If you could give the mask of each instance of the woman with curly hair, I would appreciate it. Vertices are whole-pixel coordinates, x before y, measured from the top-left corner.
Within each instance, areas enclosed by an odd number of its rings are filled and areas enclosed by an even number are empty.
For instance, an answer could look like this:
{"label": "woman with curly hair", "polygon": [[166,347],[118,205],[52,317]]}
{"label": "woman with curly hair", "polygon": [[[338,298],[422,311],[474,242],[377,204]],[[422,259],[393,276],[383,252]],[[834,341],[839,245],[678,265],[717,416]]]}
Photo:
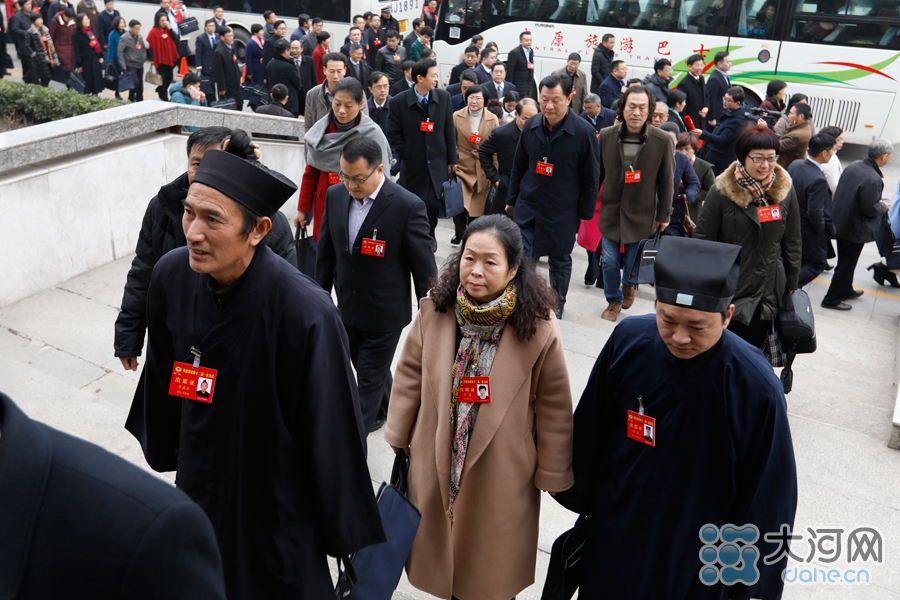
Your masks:
{"label": "woman with curly hair", "polygon": [[474,220],[464,232],[460,249],[448,262],[427,298],[422,299],[397,367],[384,437],[394,449],[410,455],[408,493],[422,518],[406,567],[411,584],[442,599],[481,600],[508,600],[534,582],[541,489],[555,494],[572,486],[572,399],[558,323],[554,314],[557,297],[526,256],[518,226],[505,215],[487,215]]}

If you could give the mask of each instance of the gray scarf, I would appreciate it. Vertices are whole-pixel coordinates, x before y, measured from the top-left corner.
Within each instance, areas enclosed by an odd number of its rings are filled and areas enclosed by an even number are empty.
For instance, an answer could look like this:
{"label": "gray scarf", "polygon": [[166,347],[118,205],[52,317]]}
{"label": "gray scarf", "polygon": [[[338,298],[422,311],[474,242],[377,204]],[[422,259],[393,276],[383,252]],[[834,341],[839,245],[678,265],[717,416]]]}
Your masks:
{"label": "gray scarf", "polygon": [[305,142],[308,150],[307,163],[320,171],[336,173],[340,171],[340,155],[345,144],[356,136],[369,137],[378,143],[382,150],[382,164],[389,169],[391,164],[391,153],[389,145],[380,127],[365,114],[361,114],[359,125],[345,132],[325,133],[334,117],[331,111],[327,116],[318,120],[305,135]]}

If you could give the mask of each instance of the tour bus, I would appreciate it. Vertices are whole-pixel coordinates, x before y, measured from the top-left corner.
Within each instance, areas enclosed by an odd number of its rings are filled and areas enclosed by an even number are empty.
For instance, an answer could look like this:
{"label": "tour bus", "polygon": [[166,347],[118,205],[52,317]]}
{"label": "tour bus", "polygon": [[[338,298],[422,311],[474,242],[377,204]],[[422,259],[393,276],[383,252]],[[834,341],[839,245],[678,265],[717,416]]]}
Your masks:
{"label": "tour bus", "polygon": [[675,83],[687,75],[686,58],[700,53],[706,61],[706,75],[714,68],[713,58],[718,51],[729,50],[732,59],[731,82],[745,88],[749,105],[757,107],[765,97],[766,83],[774,78],[788,82],[788,92],[809,95],[815,126],[835,125],[842,128],[847,143],[866,144],[877,136],[900,142],[900,103],[895,101],[900,85],[900,0],[488,0],[443,0],[434,47],[444,82],[473,36],[479,34],[499,45],[501,59],[518,44],[519,34],[524,31],[532,33],[535,62],[535,81],[564,65],[570,52],[582,56],[581,69],[590,77],[591,58],[606,32],[614,35],[616,58],[626,61],[629,79],[646,77],[659,57],[673,62]]}
{"label": "tour bus", "polygon": [[[422,0],[397,0],[380,2],[376,0],[269,0],[262,1],[249,0],[182,0],[186,17],[196,17],[201,32],[207,19],[212,18],[212,7],[218,5],[225,9],[224,17],[228,26],[234,28],[236,49],[239,62],[243,65],[245,46],[250,39],[251,26],[255,23],[264,24],[263,13],[268,10],[274,11],[278,18],[286,21],[289,36],[298,26],[298,15],[302,13],[325,20],[325,30],[332,34],[331,47],[334,51],[339,51],[348,33],[352,16],[369,11],[380,15],[380,5],[390,3],[392,7],[392,16],[398,20],[401,34],[405,35],[412,30],[412,21],[420,16],[423,9]],[[142,33],[145,37],[153,25],[154,14],[159,10],[159,0],[116,0],[116,8],[126,20],[136,19],[142,23]],[[191,54],[195,51],[194,42],[197,32],[184,37],[189,43]],[[102,7],[103,0],[94,0]]]}

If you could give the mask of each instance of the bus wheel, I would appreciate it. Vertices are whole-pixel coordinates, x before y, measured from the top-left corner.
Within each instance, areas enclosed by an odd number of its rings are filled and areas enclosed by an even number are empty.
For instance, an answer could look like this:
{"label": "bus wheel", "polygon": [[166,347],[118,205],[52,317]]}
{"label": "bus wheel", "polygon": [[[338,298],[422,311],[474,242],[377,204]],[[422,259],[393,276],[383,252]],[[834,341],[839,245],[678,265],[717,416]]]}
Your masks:
{"label": "bus wheel", "polygon": [[744,90],[745,96],[745,100],[746,104],[752,108],[758,108],[764,100],[754,88],[743,86],[739,86]]}
{"label": "bus wheel", "polygon": [[241,27],[233,26],[234,38],[234,49],[238,61],[239,66],[242,70],[245,64],[246,45],[250,42],[251,35],[248,31]]}

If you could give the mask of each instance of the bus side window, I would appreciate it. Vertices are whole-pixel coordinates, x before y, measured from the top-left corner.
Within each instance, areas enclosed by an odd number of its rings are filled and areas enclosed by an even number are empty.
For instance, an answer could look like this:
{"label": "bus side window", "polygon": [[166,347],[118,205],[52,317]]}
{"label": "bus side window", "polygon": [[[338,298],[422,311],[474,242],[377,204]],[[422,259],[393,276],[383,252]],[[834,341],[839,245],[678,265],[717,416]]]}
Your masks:
{"label": "bus side window", "polygon": [[777,10],[777,2],[773,0],[748,0],[742,7],[740,17],[737,26],[735,36],[762,39],[773,39],[775,32],[775,18]]}
{"label": "bus side window", "polygon": [[723,35],[728,35],[726,18],[727,12],[725,4],[725,0],[697,0],[692,7],[688,21],[688,31],[702,34]]}

